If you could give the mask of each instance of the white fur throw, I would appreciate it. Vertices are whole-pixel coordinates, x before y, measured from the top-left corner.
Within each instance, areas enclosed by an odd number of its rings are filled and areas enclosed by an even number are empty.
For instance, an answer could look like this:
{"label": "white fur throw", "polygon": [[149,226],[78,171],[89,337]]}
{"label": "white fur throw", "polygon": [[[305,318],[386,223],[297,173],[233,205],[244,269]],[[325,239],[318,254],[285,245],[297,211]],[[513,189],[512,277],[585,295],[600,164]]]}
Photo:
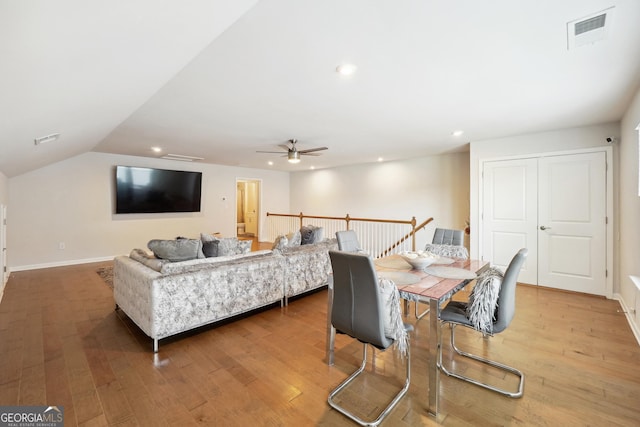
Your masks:
{"label": "white fur throw", "polygon": [[475,329],[485,334],[491,334],[493,331],[493,324],[495,311],[498,303],[499,292],[503,277],[503,272],[495,268],[490,268],[479,276],[476,284],[470,296],[466,314]]}
{"label": "white fur throw", "polygon": [[394,340],[402,356],[406,356],[409,337],[403,323],[400,306],[400,298],[398,289],[393,281],[385,278],[380,277],[379,280],[380,293],[382,300],[384,327],[385,336]]}

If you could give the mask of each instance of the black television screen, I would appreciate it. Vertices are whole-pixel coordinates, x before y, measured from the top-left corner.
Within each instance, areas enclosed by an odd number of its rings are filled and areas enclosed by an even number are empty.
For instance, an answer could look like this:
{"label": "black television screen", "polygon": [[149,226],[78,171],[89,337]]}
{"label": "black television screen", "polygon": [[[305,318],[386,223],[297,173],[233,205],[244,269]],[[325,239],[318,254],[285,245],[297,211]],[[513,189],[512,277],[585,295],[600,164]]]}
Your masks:
{"label": "black television screen", "polygon": [[138,167],[116,166],[116,214],[139,213],[197,212],[201,209],[201,188],[202,172],[166,170]]}

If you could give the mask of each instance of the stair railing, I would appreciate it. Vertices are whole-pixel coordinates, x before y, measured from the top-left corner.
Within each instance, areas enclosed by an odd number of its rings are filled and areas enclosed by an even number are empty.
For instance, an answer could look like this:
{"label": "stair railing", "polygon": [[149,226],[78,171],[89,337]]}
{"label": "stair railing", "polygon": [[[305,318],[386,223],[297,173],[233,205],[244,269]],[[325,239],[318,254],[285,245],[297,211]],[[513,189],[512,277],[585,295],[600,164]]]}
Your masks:
{"label": "stair railing", "polygon": [[415,216],[410,220],[377,219],[352,217],[348,214],[343,217],[308,215],[301,212],[297,214],[289,214],[267,213],[267,225],[268,237],[272,242],[279,236],[299,229],[304,225],[312,225],[324,228],[324,237],[334,237],[336,231],[353,230],[358,234],[359,241],[363,249],[377,258],[404,251],[416,251],[416,232],[421,230],[434,219],[430,218],[418,225]]}

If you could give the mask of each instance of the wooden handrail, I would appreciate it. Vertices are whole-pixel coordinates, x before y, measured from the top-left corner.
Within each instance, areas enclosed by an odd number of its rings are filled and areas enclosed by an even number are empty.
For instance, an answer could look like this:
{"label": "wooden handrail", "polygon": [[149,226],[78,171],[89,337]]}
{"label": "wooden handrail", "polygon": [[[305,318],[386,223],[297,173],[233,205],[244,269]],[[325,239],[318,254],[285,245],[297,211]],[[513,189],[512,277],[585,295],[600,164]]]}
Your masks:
{"label": "wooden handrail", "polygon": [[399,245],[410,237],[413,239],[412,246],[415,251],[415,233],[420,230],[424,228],[427,224],[433,221],[433,216],[419,225],[418,226],[414,226],[411,232],[407,234],[395,243],[389,248],[384,251],[380,256],[381,257],[388,255],[394,249],[399,246]]}
{"label": "wooden handrail", "polygon": [[[348,226],[350,221],[375,222],[384,223],[388,223],[405,224],[412,225],[414,228],[417,221],[413,216],[411,220],[401,220],[379,219],[351,217],[347,214],[346,216],[342,217],[324,216],[306,215],[301,212],[298,214],[282,214],[266,212],[266,216],[294,217],[300,217],[300,226],[302,227],[304,218],[320,219],[331,220],[345,220]],[[434,219],[430,218],[427,222]]]}

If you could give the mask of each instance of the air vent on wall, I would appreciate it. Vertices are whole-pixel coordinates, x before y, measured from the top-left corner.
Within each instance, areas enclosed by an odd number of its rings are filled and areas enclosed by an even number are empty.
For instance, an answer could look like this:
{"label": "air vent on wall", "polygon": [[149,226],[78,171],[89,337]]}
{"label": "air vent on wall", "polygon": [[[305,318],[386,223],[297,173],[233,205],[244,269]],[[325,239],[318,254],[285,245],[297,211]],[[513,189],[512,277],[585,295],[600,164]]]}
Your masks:
{"label": "air vent on wall", "polygon": [[567,23],[567,48],[570,49],[592,44],[602,40],[606,39],[612,22],[613,14],[613,7],[593,14]]}

